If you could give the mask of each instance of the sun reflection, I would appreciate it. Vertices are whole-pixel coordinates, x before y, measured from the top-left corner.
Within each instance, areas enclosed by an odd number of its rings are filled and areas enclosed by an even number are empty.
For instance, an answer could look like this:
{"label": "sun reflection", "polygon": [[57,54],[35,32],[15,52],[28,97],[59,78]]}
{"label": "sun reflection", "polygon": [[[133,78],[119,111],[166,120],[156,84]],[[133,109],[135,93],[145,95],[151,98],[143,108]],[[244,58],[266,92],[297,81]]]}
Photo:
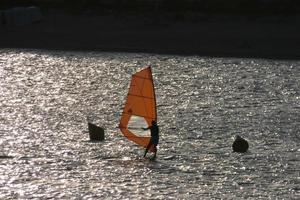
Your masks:
{"label": "sun reflection", "polygon": [[[2,50],[0,57],[0,124],[0,132],[0,199],[34,198],[41,199],[45,198],[64,199],[76,198],[107,199],[154,199],[168,197],[177,199],[222,198],[226,199],[270,197],[289,198],[296,195],[298,161],[297,157],[299,150],[296,135],[299,118],[298,112],[299,96],[296,89],[299,88],[299,70],[297,61],[277,61],[224,58],[183,57],[165,55],[63,52],[41,52],[30,50]],[[154,162],[142,158],[143,150],[124,138],[117,128],[131,73],[148,64],[152,65],[157,94],[158,116],[161,127],[161,141],[159,145],[158,159]],[[92,116],[95,123],[105,127],[106,140],[102,142],[91,142],[88,137],[86,120],[88,116]],[[251,141],[250,152],[244,155],[231,153],[231,139],[236,133],[241,134]]]}

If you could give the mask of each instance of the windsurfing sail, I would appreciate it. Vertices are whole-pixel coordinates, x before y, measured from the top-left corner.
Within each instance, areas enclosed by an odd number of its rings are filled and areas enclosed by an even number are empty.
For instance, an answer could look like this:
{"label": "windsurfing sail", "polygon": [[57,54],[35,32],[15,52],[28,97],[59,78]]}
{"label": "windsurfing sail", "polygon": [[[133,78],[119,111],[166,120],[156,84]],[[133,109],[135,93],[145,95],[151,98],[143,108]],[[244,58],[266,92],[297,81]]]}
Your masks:
{"label": "windsurfing sail", "polygon": [[[121,117],[119,127],[124,136],[130,140],[141,146],[146,148],[150,140],[150,130],[143,131],[142,127],[146,127],[150,126],[153,120],[157,121],[156,100],[152,74],[151,67],[148,67],[132,75],[132,77],[129,90],[125,104]],[[152,147],[149,151],[153,151]]]}

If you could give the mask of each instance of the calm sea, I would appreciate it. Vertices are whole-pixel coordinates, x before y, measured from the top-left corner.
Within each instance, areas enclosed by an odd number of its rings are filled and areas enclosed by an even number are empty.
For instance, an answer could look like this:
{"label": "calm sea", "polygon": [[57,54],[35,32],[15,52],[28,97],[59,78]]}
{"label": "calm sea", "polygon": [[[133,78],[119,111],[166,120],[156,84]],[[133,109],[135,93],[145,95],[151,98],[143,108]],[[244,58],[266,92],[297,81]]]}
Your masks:
{"label": "calm sea", "polygon": [[[300,199],[300,61],[232,58],[187,57],[167,55],[113,53],[43,51],[2,49],[0,55],[0,199],[242,199]],[[157,161],[150,161],[142,158],[144,150],[127,140],[117,128],[132,74],[147,65],[152,66],[158,108],[158,122],[161,132]],[[105,128],[106,140],[102,142],[90,142],[87,130],[87,117],[91,118],[94,123]],[[235,135],[240,135],[249,141],[250,147],[248,152],[244,154],[233,153],[231,147]]]}

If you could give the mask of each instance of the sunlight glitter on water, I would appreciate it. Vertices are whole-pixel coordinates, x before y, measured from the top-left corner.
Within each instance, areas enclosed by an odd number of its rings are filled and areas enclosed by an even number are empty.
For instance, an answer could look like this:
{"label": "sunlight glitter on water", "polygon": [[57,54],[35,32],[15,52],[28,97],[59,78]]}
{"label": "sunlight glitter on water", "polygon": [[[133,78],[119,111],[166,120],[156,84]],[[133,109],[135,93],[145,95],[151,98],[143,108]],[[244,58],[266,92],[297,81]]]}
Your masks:
{"label": "sunlight glitter on water", "polygon": [[[61,52],[22,50],[0,50],[0,57],[0,101],[1,110],[0,147],[0,199],[30,198],[83,199],[109,198],[114,199],[210,199],[214,198],[231,199],[239,198],[268,199],[278,198],[287,199],[296,199],[299,194],[299,172],[300,70],[300,62],[250,59],[185,57],[175,56],[142,54]],[[158,118],[161,131],[158,159],[155,163],[142,159],[143,150],[124,138],[117,128],[130,81],[131,74],[149,64],[153,67],[158,109]],[[105,128],[106,138],[104,142],[90,142],[87,133],[87,117],[100,126]],[[231,152],[231,144],[236,133],[248,139],[250,146],[249,152],[243,155]]]}

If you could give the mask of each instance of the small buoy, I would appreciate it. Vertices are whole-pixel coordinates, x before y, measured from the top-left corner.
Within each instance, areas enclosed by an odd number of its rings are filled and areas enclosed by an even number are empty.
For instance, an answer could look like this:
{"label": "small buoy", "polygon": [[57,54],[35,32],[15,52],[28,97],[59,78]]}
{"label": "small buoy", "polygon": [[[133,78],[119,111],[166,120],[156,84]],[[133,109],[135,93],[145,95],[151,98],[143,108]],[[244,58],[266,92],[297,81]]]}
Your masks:
{"label": "small buoy", "polygon": [[234,152],[236,152],[243,153],[247,151],[249,147],[249,145],[247,141],[241,137],[237,135],[234,142],[232,146]]}
{"label": "small buoy", "polygon": [[88,128],[89,132],[90,140],[103,141],[105,139],[104,134],[104,129],[101,127],[99,127],[89,122],[88,123]]}

